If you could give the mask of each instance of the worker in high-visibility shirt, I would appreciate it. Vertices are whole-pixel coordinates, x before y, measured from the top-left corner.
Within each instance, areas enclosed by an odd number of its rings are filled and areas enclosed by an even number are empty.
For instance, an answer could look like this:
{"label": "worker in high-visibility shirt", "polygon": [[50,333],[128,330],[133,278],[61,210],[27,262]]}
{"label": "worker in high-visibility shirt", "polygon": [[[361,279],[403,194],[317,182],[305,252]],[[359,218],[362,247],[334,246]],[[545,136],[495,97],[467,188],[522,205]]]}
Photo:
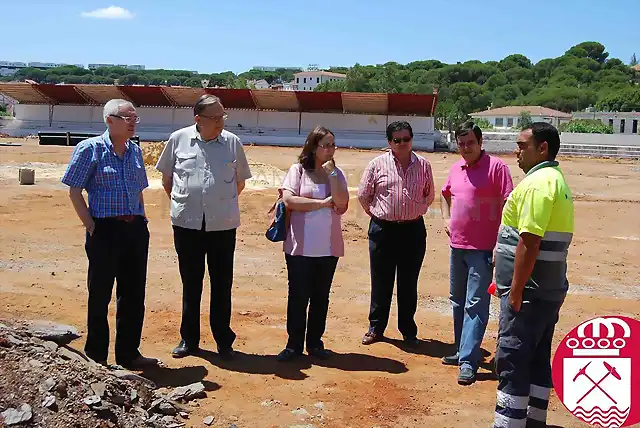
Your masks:
{"label": "worker in high-visibility shirt", "polygon": [[574,229],[574,209],[571,191],[555,159],[560,147],[560,139],[557,129],[548,123],[535,123],[520,132],[516,151],[519,167],[527,174],[509,196],[504,206],[496,249],[496,283],[501,302],[498,343],[496,353],[496,371],[499,378],[494,427],[546,427],[547,406],[552,385],[551,364],[551,348],[555,325],[568,289],[566,260]]}

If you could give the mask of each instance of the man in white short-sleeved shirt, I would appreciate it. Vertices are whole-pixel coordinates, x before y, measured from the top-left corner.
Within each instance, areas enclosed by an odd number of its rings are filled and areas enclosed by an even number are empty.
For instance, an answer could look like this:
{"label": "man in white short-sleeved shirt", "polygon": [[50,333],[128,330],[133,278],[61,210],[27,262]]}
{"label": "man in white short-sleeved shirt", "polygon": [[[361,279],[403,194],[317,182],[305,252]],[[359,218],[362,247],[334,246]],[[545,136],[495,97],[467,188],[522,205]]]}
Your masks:
{"label": "man in white short-sleeved shirt", "polygon": [[171,201],[171,221],[174,232],[174,240],[183,287],[183,303],[180,344],[173,350],[173,356],[179,358],[199,351],[200,329],[200,305],[203,286],[205,261],[206,255],[211,285],[210,322],[213,335],[220,355],[229,359],[233,353],[232,345],[236,336],[230,326],[231,310],[231,291],[233,279],[233,266],[236,238],[236,230],[240,225],[238,197],[251,173],[240,139],[234,134],[223,129],[226,114],[219,98],[205,93],[194,106],[195,124],[176,131],[171,135],[155,167],[163,174],[163,186]]}

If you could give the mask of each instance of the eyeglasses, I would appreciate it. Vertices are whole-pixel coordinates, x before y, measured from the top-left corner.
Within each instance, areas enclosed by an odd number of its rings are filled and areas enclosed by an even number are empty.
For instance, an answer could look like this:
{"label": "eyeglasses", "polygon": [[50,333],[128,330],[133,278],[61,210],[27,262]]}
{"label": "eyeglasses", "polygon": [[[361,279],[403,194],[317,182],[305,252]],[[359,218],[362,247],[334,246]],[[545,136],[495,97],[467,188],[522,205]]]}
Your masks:
{"label": "eyeglasses", "polygon": [[412,139],[412,137],[408,136],[406,136],[402,138],[393,138],[392,140],[394,144],[398,145],[402,143],[407,143],[411,141]]}
{"label": "eyeglasses", "polygon": [[318,147],[323,148],[335,148],[336,146],[336,144],[334,143],[330,143],[326,144],[323,145],[319,144],[318,143]]}
{"label": "eyeglasses", "polygon": [[226,113],[221,116],[210,116],[198,115],[199,117],[209,119],[218,122],[226,120],[228,117],[228,115]]}
{"label": "eyeglasses", "polygon": [[140,117],[138,116],[122,116],[118,115],[112,114],[108,116],[119,118],[127,123],[139,123],[140,121]]}

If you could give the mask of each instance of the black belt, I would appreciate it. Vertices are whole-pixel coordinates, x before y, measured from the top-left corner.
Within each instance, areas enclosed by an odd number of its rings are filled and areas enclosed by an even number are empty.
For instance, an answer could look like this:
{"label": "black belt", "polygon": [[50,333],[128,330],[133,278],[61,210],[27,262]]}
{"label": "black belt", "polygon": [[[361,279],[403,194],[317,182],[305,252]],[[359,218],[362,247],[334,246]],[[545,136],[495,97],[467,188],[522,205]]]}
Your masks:
{"label": "black belt", "polygon": [[383,224],[408,224],[417,222],[422,221],[422,216],[416,217],[418,218],[407,220],[389,220],[381,219],[376,217],[372,217],[373,221]]}
{"label": "black belt", "polygon": [[105,217],[104,220],[111,220],[122,221],[128,223],[132,222],[139,218],[143,217],[139,215],[118,215],[120,216]]}

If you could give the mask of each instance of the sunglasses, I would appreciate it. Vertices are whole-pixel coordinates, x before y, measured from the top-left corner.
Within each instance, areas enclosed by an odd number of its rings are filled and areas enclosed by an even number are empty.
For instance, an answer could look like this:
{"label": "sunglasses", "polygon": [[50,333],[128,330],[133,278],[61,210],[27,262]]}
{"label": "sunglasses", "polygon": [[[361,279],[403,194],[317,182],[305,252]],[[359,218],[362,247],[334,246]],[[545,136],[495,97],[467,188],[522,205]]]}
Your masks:
{"label": "sunglasses", "polygon": [[402,143],[407,143],[411,141],[412,139],[412,137],[408,136],[406,136],[402,138],[394,138],[392,139],[393,143],[398,145]]}

